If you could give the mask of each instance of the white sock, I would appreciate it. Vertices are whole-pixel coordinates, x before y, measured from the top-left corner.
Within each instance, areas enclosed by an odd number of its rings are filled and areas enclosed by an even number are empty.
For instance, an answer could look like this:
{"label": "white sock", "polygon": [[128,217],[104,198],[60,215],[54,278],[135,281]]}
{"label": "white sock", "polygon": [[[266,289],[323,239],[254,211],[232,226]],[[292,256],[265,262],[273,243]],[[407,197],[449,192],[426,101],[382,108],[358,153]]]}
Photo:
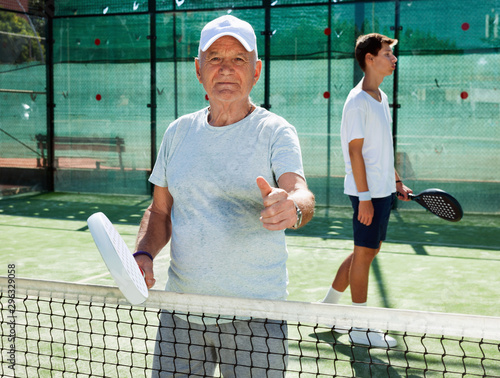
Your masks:
{"label": "white sock", "polygon": [[367,302],[362,303],[358,303],[352,302],[352,305],[355,306],[365,306],[365,307],[367,306]]}
{"label": "white sock", "polygon": [[340,301],[341,295],[342,297],[343,292],[340,292],[334,289],[330,286],[329,290],[326,295],[324,299],[321,301],[324,303],[336,304]]}

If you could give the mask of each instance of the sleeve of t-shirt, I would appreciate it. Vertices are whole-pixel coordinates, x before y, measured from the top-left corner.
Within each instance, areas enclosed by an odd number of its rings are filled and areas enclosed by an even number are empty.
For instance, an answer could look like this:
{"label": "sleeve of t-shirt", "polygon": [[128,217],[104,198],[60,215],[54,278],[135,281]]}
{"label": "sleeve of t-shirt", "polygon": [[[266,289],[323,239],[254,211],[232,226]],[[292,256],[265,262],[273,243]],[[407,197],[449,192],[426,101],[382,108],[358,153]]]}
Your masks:
{"label": "sleeve of t-shirt", "polygon": [[293,126],[288,124],[288,125],[280,127],[275,134],[271,147],[271,167],[275,177],[276,181],[278,181],[280,176],[285,173],[295,173],[304,178],[305,179],[301,154],[301,150],[298,136],[296,130]]}
{"label": "sleeve of t-shirt", "polygon": [[149,182],[157,186],[164,187],[168,187],[167,176],[166,172],[168,156],[172,136],[171,127],[168,127],[166,131],[163,138],[157,157],[152,173],[149,178]]}
{"label": "sleeve of t-shirt", "polygon": [[354,107],[349,109],[344,116],[344,125],[348,144],[355,139],[365,139],[366,114],[360,107]]}

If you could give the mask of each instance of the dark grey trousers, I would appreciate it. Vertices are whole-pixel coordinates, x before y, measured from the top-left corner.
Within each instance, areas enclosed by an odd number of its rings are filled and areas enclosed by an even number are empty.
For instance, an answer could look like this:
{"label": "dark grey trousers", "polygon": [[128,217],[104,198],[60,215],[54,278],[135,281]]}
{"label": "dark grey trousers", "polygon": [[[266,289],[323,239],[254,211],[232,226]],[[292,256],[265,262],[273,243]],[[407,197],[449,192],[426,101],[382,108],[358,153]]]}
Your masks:
{"label": "dark grey trousers", "polygon": [[163,310],[160,317],[160,324],[157,335],[152,377],[183,377],[206,376],[213,377],[216,371],[217,364],[223,377],[253,377],[284,377],[288,359],[287,326],[286,322],[260,319],[228,321],[218,319],[218,324],[203,324],[193,321],[186,321],[185,316],[175,316]]}

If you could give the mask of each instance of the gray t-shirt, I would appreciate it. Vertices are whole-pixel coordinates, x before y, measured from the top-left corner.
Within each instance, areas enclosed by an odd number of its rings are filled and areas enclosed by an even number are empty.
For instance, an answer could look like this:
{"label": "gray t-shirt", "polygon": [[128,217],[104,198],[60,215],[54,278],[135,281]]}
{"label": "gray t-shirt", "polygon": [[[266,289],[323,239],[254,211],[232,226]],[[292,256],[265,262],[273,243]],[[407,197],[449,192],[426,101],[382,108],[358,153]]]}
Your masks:
{"label": "gray t-shirt", "polygon": [[263,176],[273,187],[283,173],[292,172],[304,177],[299,141],[295,128],[282,118],[258,106],[249,116],[234,124],[222,127],[213,127],[207,123],[207,108],[179,118],[169,126],[164,136],[150,182],[158,186],[167,187],[174,200],[171,216],[172,222],[171,259],[166,290],[174,292],[267,299],[286,299],[287,272],[286,268],[287,252],[284,231],[271,231],[264,229],[259,219],[263,204],[261,194],[256,182],[257,176]]}

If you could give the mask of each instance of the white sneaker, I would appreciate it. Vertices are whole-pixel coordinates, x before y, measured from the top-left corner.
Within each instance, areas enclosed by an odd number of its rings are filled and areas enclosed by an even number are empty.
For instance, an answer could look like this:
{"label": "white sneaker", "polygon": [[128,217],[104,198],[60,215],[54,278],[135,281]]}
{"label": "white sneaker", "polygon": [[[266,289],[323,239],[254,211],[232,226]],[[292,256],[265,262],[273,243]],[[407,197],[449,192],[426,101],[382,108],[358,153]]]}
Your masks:
{"label": "white sneaker", "polygon": [[367,346],[384,348],[397,346],[397,341],[392,337],[379,330],[370,329],[354,328],[349,334],[349,338],[352,344],[356,344],[367,345]]}

